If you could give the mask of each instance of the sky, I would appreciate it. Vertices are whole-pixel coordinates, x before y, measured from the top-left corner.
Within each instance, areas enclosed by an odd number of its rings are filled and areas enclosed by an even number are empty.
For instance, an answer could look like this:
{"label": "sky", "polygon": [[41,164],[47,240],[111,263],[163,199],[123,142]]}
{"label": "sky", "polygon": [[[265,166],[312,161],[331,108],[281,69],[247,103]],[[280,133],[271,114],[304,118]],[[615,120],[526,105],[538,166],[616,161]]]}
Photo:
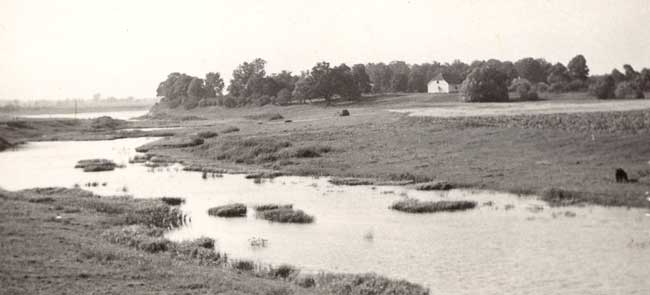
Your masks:
{"label": "sky", "polygon": [[523,57],[532,56],[566,64],[576,53],[585,55],[592,74],[601,74],[627,63],[639,70],[650,65],[650,0],[445,0],[325,0],[164,1],[24,0],[0,0],[0,99],[46,99],[89,98],[96,92],[105,97],[154,97],[157,85],[172,71],[202,77],[208,72],[220,72],[227,82],[234,68],[241,63],[259,57],[267,61],[267,74],[287,70],[297,73],[310,68],[319,61],[349,64],[401,60],[411,63],[485,60],[491,58],[514,61]]}

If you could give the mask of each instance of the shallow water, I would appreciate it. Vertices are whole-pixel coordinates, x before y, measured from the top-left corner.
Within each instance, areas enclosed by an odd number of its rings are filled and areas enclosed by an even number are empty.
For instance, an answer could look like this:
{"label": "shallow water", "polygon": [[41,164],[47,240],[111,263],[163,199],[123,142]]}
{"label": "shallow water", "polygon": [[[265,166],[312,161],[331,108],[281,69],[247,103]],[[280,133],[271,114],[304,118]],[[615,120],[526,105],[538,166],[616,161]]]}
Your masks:
{"label": "shallow water", "polygon": [[90,119],[99,117],[104,116],[109,116],[115,119],[127,120],[147,114],[149,110],[147,109],[140,110],[120,111],[98,112],[94,112],[76,113],[78,114],[70,113],[44,114],[30,115],[20,115],[20,117],[35,118],[55,118]]}
{"label": "shallow water", "polygon": [[[242,175],[225,175],[221,178],[202,179],[201,173],[181,171],[180,166],[150,169],[138,164],[128,164],[128,158],[136,154],[133,149],[151,139],[136,138],[111,141],[83,142],[46,142],[30,143],[21,149],[0,153],[0,186],[11,190],[40,186],[70,186],[97,181],[101,186],[91,189],[98,193],[109,195],[128,193],[140,198],[179,196],[188,199],[182,207],[192,218],[190,225],[167,234],[172,241],[207,236],[216,239],[219,250],[235,257],[275,264],[286,263],[297,265],[306,271],[375,272],[394,278],[402,278],[428,286],[434,294],[650,294],[650,219],[643,210],[591,206],[585,207],[550,208],[540,201],[485,191],[418,192],[401,187],[342,187],[329,184],[326,178],[281,177],[258,184]],[[251,208],[247,218],[216,218],[207,215],[207,208],[231,202],[242,202],[248,205],[268,203],[290,203],[316,217],[315,223],[298,225],[271,223],[255,218]],[[388,206],[405,195],[425,200],[446,199],[468,199],[483,203],[493,201],[493,206],[482,205],[477,209],[465,212],[426,214],[408,214],[389,210]],[[109,158],[128,167],[110,172],[85,173],[73,167],[77,160],[96,157]],[[268,239],[266,248],[252,248],[248,240],[253,237]],[[568,211],[575,213],[575,218],[564,214]],[[513,209],[506,210],[506,205],[514,205]]]}

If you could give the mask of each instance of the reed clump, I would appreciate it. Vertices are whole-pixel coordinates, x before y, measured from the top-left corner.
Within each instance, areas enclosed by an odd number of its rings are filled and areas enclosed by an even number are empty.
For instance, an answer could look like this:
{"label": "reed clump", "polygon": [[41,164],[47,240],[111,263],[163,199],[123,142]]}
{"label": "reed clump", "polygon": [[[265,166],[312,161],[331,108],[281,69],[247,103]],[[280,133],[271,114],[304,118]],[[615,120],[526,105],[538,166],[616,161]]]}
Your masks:
{"label": "reed clump", "polygon": [[300,210],[296,210],[292,208],[288,208],[280,208],[265,210],[258,210],[256,216],[261,219],[267,220],[272,222],[287,223],[311,223],[314,221],[314,217],[305,213],[304,211]]}
{"label": "reed clump", "polygon": [[477,203],[473,201],[461,200],[427,201],[420,201],[416,199],[404,199],[391,204],[390,209],[410,213],[425,213],[446,212],[461,211],[476,208]]}
{"label": "reed clump", "polygon": [[213,207],[208,210],[208,214],[212,216],[225,217],[245,217],[247,213],[247,208],[244,204],[238,203],[232,203],[234,204],[229,204],[221,206]]}

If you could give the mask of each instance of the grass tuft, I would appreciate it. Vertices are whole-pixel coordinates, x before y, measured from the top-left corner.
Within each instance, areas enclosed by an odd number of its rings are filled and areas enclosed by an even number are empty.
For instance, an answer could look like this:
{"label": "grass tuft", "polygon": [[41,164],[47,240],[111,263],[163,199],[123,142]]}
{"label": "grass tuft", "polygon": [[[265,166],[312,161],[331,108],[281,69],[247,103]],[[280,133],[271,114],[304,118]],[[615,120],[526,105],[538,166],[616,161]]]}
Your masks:
{"label": "grass tuft", "polygon": [[314,221],[314,217],[305,213],[304,211],[300,210],[295,210],[292,208],[279,208],[275,209],[257,211],[256,217],[270,221],[274,222],[285,223],[311,223]]}
{"label": "grass tuft", "polygon": [[394,210],[411,213],[431,213],[449,211],[460,211],[465,210],[472,209],[476,207],[476,202],[472,201],[461,200],[449,201],[420,201],[416,199],[403,199],[405,200],[400,200],[392,204],[389,208]]}
{"label": "grass tuft", "polygon": [[247,208],[244,204],[238,203],[231,204],[210,208],[207,213],[212,216],[225,217],[245,217],[247,212]]}

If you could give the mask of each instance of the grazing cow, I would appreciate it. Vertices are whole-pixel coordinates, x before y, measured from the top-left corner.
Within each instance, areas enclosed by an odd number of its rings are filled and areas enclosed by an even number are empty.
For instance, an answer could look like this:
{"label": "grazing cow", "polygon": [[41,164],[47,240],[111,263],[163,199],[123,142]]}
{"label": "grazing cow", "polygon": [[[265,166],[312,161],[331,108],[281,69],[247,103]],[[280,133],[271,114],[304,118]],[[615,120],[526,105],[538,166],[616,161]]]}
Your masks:
{"label": "grazing cow", "polygon": [[625,183],[629,182],[627,174],[623,169],[619,168],[617,168],[615,174],[616,182],[619,183]]}

